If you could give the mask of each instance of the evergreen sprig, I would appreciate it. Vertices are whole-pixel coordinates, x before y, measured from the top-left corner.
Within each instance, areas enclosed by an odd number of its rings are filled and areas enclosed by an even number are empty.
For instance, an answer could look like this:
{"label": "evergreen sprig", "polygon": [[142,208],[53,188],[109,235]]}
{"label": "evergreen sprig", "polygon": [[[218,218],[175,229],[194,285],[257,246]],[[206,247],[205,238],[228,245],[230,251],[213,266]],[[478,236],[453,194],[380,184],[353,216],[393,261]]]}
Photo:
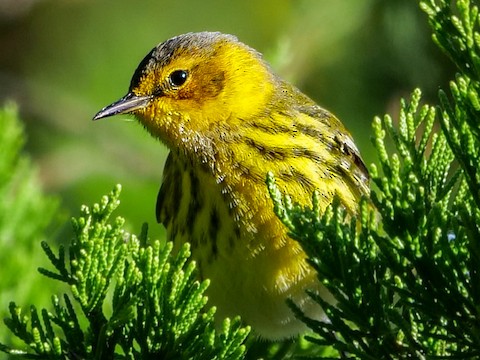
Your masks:
{"label": "evergreen sprig", "polygon": [[[290,304],[296,313],[320,338],[311,338],[315,343],[334,346],[341,358],[385,359],[428,358],[434,356],[458,358],[473,358],[480,355],[478,337],[480,326],[478,308],[478,252],[472,246],[479,239],[468,226],[478,227],[469,217],[466,222],[461,221],[460,209],[467,204],[474,205],[461,169],[456,167],[452,153],[442,132],[435,132],[428,142],[422,141],[426,134],[423,129],[415,136],[411,130],[421,126],[428,130],[435,114],[434,108],[426,106],[419,108],[420,93],[417,89],[409,103],[403,103],[398,130],[393,126],[390,116],[374,122],[375,142],[383,174],[372,166],[372,180],[378,188],[372,196],[374,207],[364,198],[356,218],[351,219],[337,200],[321,216],[316,193],[313,199],[313,209],[301,208],[279,192],[272,177],[268,182],[277,213],[290,231],[291,236],[302,244],[322,283],[337,300],[333,305],[313,293],[309,294],[325,311],[327,319],[320,321],[306,318],[294,304]],[[389,133],[398,152],[390,155],[383,141]]]}
{"label": "evergreen sprig", "polygon": [[[12,333],[24,341],[27,349],[13,349],[1,344],[0,350],[26,358],[77,359],[149,358],[154,357],[165,359],[238,359],[243,357],[245,350],[244,342],[249,332],[248,328],[241,328],[239,319],[225,320],[220,332],[215,329],[214,319],[215,307],[205,311],[207,300],[204,293],[209,281],[198,282],[194,262],[188,261],[190,255],[189,246],[185,244],[176,255],[172,255],[172,244],[155,241],[147,247],[147,232],[145,228],[140,239],[123,231],[124,220],[119,217],[111,220],[112,214],[119,204],[120,186],[116,186],[109,196],[103,197],[101,202],[92,207],[82,206],[80,217],[73,219],[74,239],[67,251],[61,246],[57,256],[45,242],[41,245],[56,270],[39,269],[42,274],[53,279],[62,281],[70,286],[72,296],[65,294],[62,302],[56,295],[52,299],[53,312],[43,309],[39,312],[33,305],[27,315],[13,302],[10,306],[10,317],[4,320]],[[104,311],[111,297],[111,315]]]}
{"label": "evergreen sprig", "polygon": [[384,359],[439,358],[471,359],[480,357],[480,280],[478,266],[480,262],[480,176],[478,170],[480,152],[479,121],[479,72],[480,44],[478,8],[468,0],[457,0],[455,9],[448,1],[421,1],[434,31],[433,39],[457,65],[459,73],[450,86],[450,94],[440,90],[438,106],[421,105],[420,90],[414,91],[409,102],[403,100],[397,125],[389,115],[373,121],[373,140],[379,161],[370,168],[373,187],[370,202],[364,199],[355,218],[349,217],[337,200],[320,216],[315,194],[312,209],[299,208],[288,196],[280,194],[271,176],[267,181],[277,214],[289,229],[292,237],[302,244],[322,283],[337,300],[333,305],[311,292],[311,297],[325,310],[326,318],[320,321],[307,318],[292,302],[293,311],[319,336],[310,338],[312,342],[334,346],[339,358]]}

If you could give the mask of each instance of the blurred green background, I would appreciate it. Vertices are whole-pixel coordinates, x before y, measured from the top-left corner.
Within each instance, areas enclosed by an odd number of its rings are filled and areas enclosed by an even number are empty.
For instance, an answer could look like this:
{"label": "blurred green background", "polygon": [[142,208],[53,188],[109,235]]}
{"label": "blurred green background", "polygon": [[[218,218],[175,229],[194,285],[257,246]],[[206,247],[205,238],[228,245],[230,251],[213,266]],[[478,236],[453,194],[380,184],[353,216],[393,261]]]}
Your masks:
{"label": "blurred green background", "polygon": [[[399,97],[408,96],[413,88],[420,87],[428,99],[434,102],[438,88],[446,86],[454,73],[448,61],[432,43],[426,17],[420,10],[416,1],[396,0],[260,0],[252,1],[202,0],[155,0],[133,1],[98,0],[0,0],[0,104],[12,99],[18,104],[27,134],[27,152],[32,157],[44,190],[60,199],[60,207],[66,216],[76,215],[81,204],[96,202],[117,183],[123,184],[121,214],[127,218],[128,229],[138,234],[143,222],[149,222],[151,237],[164,237],[163,229],[156,224],[153,211],[167,149],[151,137],[132,119],[124,116],[92,122],[91,118],[98,110],[126,93],[133,72],[140,61],[152,47],[172,36],[190,31],[213,30],[237,35],[240,40],[262,52],[278,73],[290,80],[320,104],[337,115],[351,131],[368,165],[374,160],[370,143],[370,126],[373,116],[397,112]],[[51,232],[59,243],[67,243],[69,239],[67,230]],[[32,263],[32,273],[38,265]]]}

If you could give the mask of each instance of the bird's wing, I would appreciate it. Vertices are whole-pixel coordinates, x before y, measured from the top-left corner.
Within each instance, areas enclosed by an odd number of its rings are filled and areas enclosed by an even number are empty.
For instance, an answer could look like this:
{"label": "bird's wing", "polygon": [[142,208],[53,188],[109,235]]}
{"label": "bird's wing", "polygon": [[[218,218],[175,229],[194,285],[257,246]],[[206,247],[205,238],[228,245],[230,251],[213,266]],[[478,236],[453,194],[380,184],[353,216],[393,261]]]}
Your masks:
{"label": "bird's wing", "polygon": [[365,164],[361,157],[358,149],[350,135],[344,131],[339,131],[334,133],[334,149],[342,155],[339,158],[338,169],[340,169],[348,180],[352,182],[351,188],[356,189],[359,196],[369,194],[369,174]]}
{"label": "bird's wing", "polygon": [[334,115],[315,104],[308,104],[296,108],[299,112],[317,120],[319,122],[319,126],[312,129],[301,129],[304,131],[313,133],[318,130],[317,138],[326,144],[328,149],[337,155],[333,157],[335,163],[329,165],[333,166],[335,171],[343,175],[342,178],[348,182],[351,189],[358,197],[369,194],[369,174],[365,164],[361,157],[360,153],[351,136],[343,125]]}
{"label": "bird's wing", "polygon": [[178,168],[173,155],[170,153],[167,158],[164,169],[162,183],[157,197],[156,206],[156,217],[158,222],[164,224],[167,228],[175,212],[175,206],[179,205],[181,193],[181,184],[178,184]]}

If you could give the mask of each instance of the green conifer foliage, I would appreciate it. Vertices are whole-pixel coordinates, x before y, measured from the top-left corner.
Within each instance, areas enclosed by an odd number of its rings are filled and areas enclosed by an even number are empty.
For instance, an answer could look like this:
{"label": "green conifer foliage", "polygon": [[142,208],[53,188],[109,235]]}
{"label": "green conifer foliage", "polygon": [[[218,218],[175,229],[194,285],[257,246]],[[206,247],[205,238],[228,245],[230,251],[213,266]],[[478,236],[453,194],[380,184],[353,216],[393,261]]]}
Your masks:
{"label": "green conifer foliage", "polygon": [[292,302],[292,307],[318,336],[309,338],[312,342],[334,347],[338,358],[380,359],[419,359],[440,358],[473,359],[480,357],[480,278],[479,274],[480,254],[480,176],[478,170],[480,151],[479,124],[480,115],[479,96],[480,44],[478,7],[468,0],[457,0],[454,8],[449,2],[439,0],[421,1],[421,7],[427,14],[433,30],[433,39],[457,66],[459,73],[450,86],[450,92],[439,91],[439,106],[421,105],[421,91],[415,89],[410,100],[402,102],[398,124],[394,125],[392,117],[376,118],[373,123],[373,141],[379,161],[370,167],[372,183],[372,199],[365,199],[356,218],[350,219],[337,201],[321,216],[317,205],[310,209],[303,209],[292,203],[288,195],[280,194],[271,176],[267,181],[278,215],[289,228],[292,236],[302,244],[319,275],[319,279],[335,297],[336,304],[328,303],[312,293],[311,295],[326,312],[326,318],[321,321],[306,318]]}
{"label": "green conifer foliage", "polygon": [[[70,287],[71,295],[66,294],[60,299],[56,296],[52,297],[53,312],[43,309],[39,312],[33,305],[26,313],[12,301],[10,308],[10,317],[4,321],[12,333],[24,341],[27,346],[24,350],[1,347],[2,351],[31,358],[72,359],[154,358],[171,359],[242,359],[245,349],[243,343],[250,330],[240,327],[240,319],[225,320],[220,331],[215,330],[214,321],[215,308],[204,310],[207,300],[203,293],[208,286],[208,281],[197,282],[195,263],[188,261],[190,247],[186,244],[175,256],[171,255],[172,244],[156,241],[147,246],[147,227],[139,238],[122,230],[124,220],[119,217],[112,219],[112,214],[119,204],[120,186],[116,186],[110,195],[103,197],[101,202],[91,207],[83,206],[79,217],[73,219],[74,239],[69,248],[60,247],[57,256],[46,242],[42,243],[43,249],[56,270],[39,269],[43,275],[65,283]],[[105,303],[111,301],[112,314],[104,312]]]}

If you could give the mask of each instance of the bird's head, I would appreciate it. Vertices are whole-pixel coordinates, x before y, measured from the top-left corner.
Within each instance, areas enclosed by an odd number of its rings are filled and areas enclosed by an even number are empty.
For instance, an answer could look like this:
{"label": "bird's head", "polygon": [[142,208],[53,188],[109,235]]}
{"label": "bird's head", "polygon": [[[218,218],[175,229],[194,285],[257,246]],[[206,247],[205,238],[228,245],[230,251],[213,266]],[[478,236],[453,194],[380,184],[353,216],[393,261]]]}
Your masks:
{"label": "bird's head", "polygon": [[231,122],[241,124],[242,119],[249,119],[262,114],[275,88],[276,79],[259,53],[240,42],[234,36],[210,32],[184,34],[166,41],[157,46],[142,60],[134,74],[127,95],[97,113],[94,120],[118,114],[134,114],[148,130],[170,146],[178,146],[179,141],[188,141],[189,136],[207,134],[213,130]]}

